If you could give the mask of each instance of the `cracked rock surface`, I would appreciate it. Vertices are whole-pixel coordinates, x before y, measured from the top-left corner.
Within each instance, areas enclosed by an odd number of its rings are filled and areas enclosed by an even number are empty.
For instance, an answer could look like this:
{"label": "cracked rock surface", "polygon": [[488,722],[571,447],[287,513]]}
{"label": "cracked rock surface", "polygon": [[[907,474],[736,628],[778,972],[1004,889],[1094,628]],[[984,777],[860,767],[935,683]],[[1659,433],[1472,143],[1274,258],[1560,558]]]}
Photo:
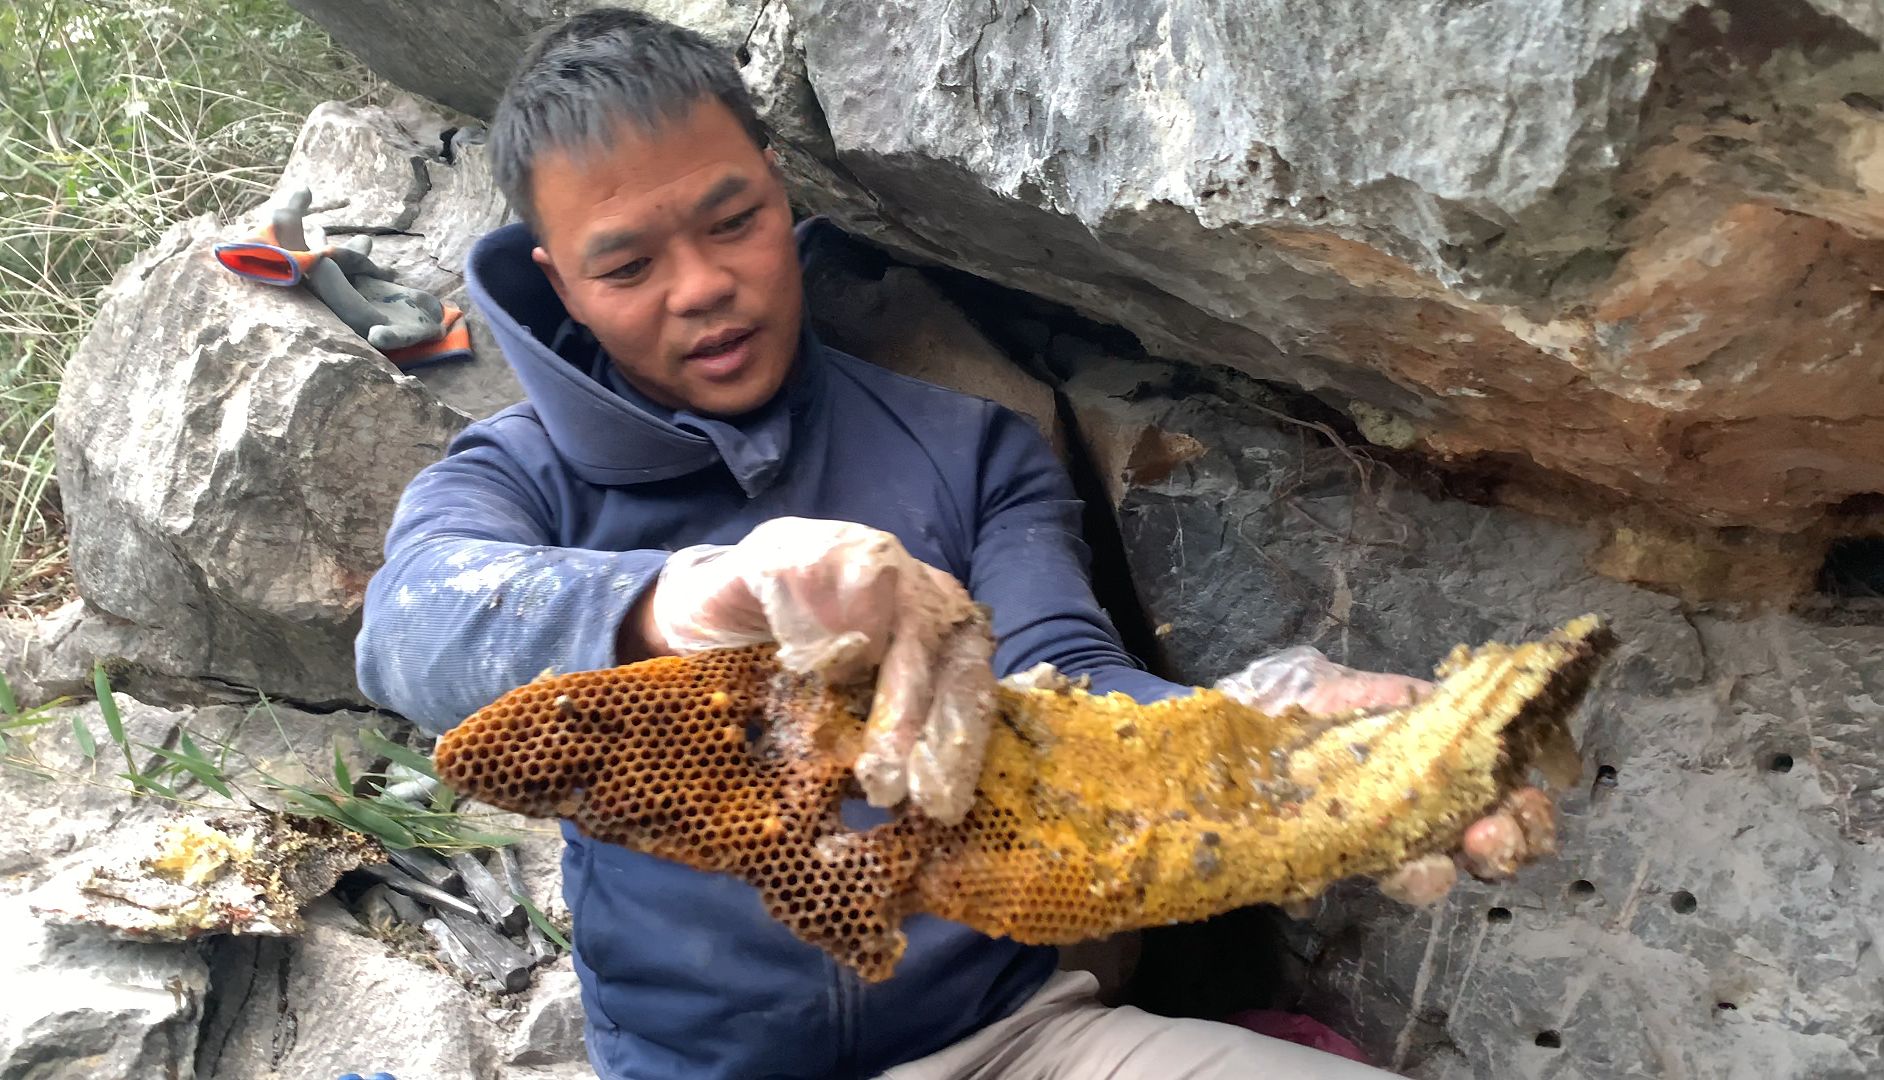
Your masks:
{"label": "cracked rock surface", "polygon": [[1705,608],[1603,578],[1590,569],[1597,531],[1428,495],[1382,463],[1345,453],[1299,425],[1250,420],[1248,403],[1281,404],[1248,382],[1203,387],[1170,365],[1093,358],[1064,388],[1115,503],[1121,544],[1147,622],[1164,627],[1157,644],[1178,677],[1205,683],[1269,650],[1307,642],[1359,669],[1419,673],[1453,641],[1523,638],[1583,610],[1604,612],[1623,643],[1581,714],[1582,782],[1562,797],[1562,851],[1499,886],[1466,880],[1437,908],[1410,910],[1357,883],[1342,887],[1291,934],[1307,1010],[1360,1041],[1379,1062],[1422,1080],[1658,1076],[1857,1079],[1884,1069],[1884,984],[1876,944],[1884,927],[1884,787],[1884,609],[1864,600],[1789,616]]}
{"label": "cracked rock surface", "polygon": [[[1716,526],[1851,532],[1852,498],[1884,489],[1884,306],[1874,301],[1884,257],[1884,12],[1864,0],[1622,0],[1420,0],[1416,3],[1180,0],[1012,3],[649,0],[639,6],[735,46],[803,204],[909,258],[954,266],[1129,328],[1157,355],[1287,381],[1347,410],[1372,410],[1397,440],[1440,458],[1498,462]],[[453,107],[487,117],[530,31],[577,4],[293,0],[388,78]],[[436,48],[437,26],[454,26],[450,47]]]}

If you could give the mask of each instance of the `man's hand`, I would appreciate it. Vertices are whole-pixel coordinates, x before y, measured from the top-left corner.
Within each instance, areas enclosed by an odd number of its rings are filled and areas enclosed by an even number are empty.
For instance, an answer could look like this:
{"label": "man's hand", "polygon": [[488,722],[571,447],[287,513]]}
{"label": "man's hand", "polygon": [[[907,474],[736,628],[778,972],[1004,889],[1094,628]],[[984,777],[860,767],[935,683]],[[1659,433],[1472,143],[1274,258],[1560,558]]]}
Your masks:
{"label": "man's hand", "polygon": [[872,805],[891,806],[907,796],[927,815],[949,824],[960,820],[971,806],[993,712],[992,635],[985,615],[953,576],[912,558],[893,535],[854,523],[783,517],[762,524],[736,545],[688,547],[671,555],[651,595],[623,630],[628,649],[645,656],[776,641],[783,667],[845,683],[877,670],[876,689],[855,774]]}
{"label": "man's hand", "polygon": [[[1460,867],[1475,877],[1489,881],[1511,876],[1527,861],[1556,851],[1556,823],[1553,805],[1545,793],[1531,786],[1514,791],[1497,810],[1472,824],[1465,832],[1459,853],[1430,855],[1415,859],[1379,882],[1384,893],[1402,902],[1422,907],[1440,900],[1456,882]],[[1328,716],[1410,705],[1432,691],[1432,683],[1406,676],[1358,671],[1330,661],[1314,647],[1298,646],[1263,658],[1219,682],[1215,688],[1244,703],[1272,714],[1296,706],[1313,715]]]}

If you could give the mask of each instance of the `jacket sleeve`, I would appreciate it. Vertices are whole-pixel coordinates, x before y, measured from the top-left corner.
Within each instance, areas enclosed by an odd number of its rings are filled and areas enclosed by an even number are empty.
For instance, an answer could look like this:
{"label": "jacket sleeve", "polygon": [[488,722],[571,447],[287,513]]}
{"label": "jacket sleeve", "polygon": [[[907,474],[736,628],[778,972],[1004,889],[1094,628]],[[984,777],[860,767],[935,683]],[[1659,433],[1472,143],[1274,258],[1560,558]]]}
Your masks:
{"label": "jacket sleeve", "polygon": [[992,608],[996,647],[994,666],[1003,677],[1046,660],[1068,676],[1090,676],[1094,692],[1121,692],[1143,703],[1189,693],[1191,689],[1153,676],[1125,650],[1112,623],[1098,605],[1090,581],[1090,553],[1081,535],[1081,504],[1064,469],[1034,427],[1007,408],[991,407],[992,419],[983,443],[980,495],[969,586],[974,599]]}
{"label": "jacket sleeve", "polygon": [[548,667],[562,673],[614,666],[617,628],[636,600],[652,585],[668,554],[664,551],[602,551],[555,546],[550,503],[543,489],[497,436],[500,424],[526,422],[500,416],[467,428],[453,442],[446,457],[422,471],[404,490],[385,542],[385,562],[369,582],[356,647],[356,677],[367,698],[408,718],[429,733],[440,734],[510,689],[530,681]]}

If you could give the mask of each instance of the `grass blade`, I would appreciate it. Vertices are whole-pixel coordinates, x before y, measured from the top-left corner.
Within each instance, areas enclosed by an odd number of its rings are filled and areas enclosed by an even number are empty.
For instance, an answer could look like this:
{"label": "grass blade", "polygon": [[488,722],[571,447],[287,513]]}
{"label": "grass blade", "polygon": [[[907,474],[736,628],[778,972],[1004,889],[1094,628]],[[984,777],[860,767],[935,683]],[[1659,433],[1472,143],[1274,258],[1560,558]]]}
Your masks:
{"label": "grass blade", "polygon": [[529,897],[521,893],[512,893],[513,897],[521,904],[530,920],[539,930],[566,952],[572,948],[569,942],[548,919]]}
{"label": "grass blade", "polygon": [[121,715],[116,705],[105,669],[101,663],[94,666],[93,683],[101,716],[113,741],[128,751]]}
{"label": "grass blade", "polygon": [[432,760],[416,751],[393,742],[373,728],[361,728],[358,734],[364,749],[373,754],[385,757],[431,779],[438,779]]}
{"label": "grass blade", "polygon": [[372,836],[388,846],[402,849],[417,846],[417,841],[412,832],[403,825],[376,809],[367,800],[355,799],[341,805],[341,812],[357,824],[358,829]]}
{"label": "grass blade", "polygon": [[72,723],[74,736],[81,754],[88,760],[95,759],[97,749],[95,740],[88,726],[84,723],[82,711],[75,710],[72,715]]}
{"label": "grass blade", "polygon": [[201,756],[192,756],[177,750],[149,745],[148,749],[226,798],[233,798],[231,791],[213,764]]}

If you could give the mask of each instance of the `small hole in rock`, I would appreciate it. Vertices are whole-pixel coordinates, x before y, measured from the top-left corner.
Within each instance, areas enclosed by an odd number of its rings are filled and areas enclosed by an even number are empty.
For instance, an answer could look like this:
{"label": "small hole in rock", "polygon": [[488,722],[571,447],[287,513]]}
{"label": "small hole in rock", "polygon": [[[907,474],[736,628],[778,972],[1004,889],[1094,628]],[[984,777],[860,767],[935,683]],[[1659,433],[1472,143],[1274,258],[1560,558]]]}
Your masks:
{"label": "small hole in rock", "polygon": [[1615,766],[1603,765],[1596,770],[1596,782],[1608,786],[1612,786],[1616,783],[1618,774]]}
{"label": "small hole in rock", "polygon": [[1845,598],[1876,597],[1884,596],[1884,536],[1867,536],[1841,539],[1832,543],[1821,566],[1818,583],[1819,591],[1830,596]]}
{"label": "small hole in rock", "polygon": [[742,44],[736,49],[735,56],[738,65],[741,67],[747,66],[752,60],[752,56],[749,48]]}
{"label": "small hole in rock", "polygon": [[1560,1033],[1554,1030],[1547,1030],[1538,1033],[1534,1040],[1536,1045],[1543,1048],[1552,1049],[1560,1048],[1562,1044]]}
{"label": "small hole in rock", "polygon": [[1724,1011],[1732,1011],[1737,1009],[1736,1003],[1728,1001],[1721,1001],[1717,1003],[1717,1009]]}
{"label": "small hole in rock", "polygon": [[1573,896],[1584,897],[1594,895],[1596,888],[1593,883],[1585,879],[1580,879],[1571,883],[1568,890]]}
{"label": "small hole in rock", "polygon": [[1685,890],[1679,890],[1671,896],[1671,905],[1677,913],[1686,914],[1691,913],[1696,910],[1698,903],[1693,894]]}
{"label": "small hole in rock", "polygon": [[1779,753],[1772,756],[1768,764],[1769,770],[1778,773],[1785,773],[1790,771],[1794,763],[1791,754]]}
{"label": "small hole in rock", "polygon": [[1507,908],[1499,906],[1488,909],[1486,918],[1488,922],[1496,924],[1509,923],[1513,917],[1512,912]]}

